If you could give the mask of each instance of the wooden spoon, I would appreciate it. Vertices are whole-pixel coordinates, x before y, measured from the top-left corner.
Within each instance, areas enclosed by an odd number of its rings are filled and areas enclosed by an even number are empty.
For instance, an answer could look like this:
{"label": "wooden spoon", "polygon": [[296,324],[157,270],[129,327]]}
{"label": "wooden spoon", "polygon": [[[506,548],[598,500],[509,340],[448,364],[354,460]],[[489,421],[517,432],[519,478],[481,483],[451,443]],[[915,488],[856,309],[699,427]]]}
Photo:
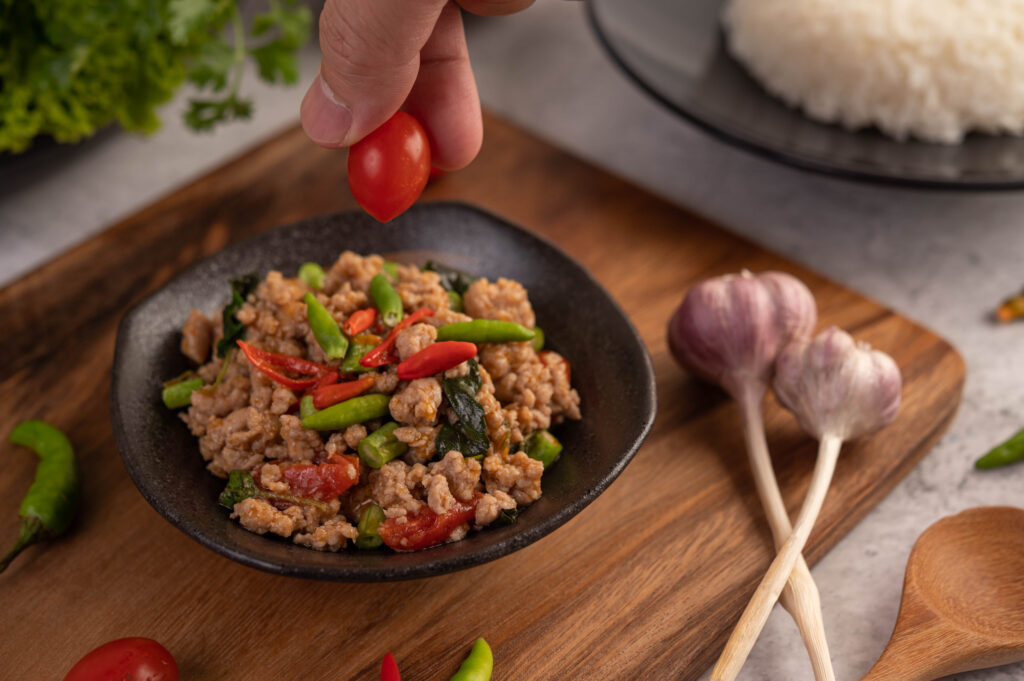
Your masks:
{"label": "wooden spoon", "polygon": [[960,672],[985,668],[1024,660],[1024,509],[1009,507],[979,507],[942,519],[928,528],[917,541],[908,560],[901,604],[895,628],[884,652],[862,681],[929,681]]}

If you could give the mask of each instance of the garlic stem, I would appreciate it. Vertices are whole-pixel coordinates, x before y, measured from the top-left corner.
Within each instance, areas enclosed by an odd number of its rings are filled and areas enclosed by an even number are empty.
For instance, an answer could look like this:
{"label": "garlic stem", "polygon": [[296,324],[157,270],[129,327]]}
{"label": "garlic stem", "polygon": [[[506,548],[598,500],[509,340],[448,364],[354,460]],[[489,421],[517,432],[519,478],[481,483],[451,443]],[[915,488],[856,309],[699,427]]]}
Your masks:
{"label": "garlic stem", "polygon": [[823,504],[835,468],[842,442],[841,438],[825,433],[820,442],[818,457],[806,497],[791,534],[780,549],[732,633],[710,677],[710,681],[733,681],[744,663],[769,616],[799,558]]}
{"label": "garlic stem", "polygon": [[[757,490],[778,550],[792,533],[792,526],[772,466],[766,440],[761,407],[765,390],[760,386],[747,386],[737,397],[742,416],[747,451]],[[781,594],[780,602],[791,615],[796,623],[809,655],[816,681],[835,681],[821,611],[819,592],[802,555],[798,555],[798,559]]]}

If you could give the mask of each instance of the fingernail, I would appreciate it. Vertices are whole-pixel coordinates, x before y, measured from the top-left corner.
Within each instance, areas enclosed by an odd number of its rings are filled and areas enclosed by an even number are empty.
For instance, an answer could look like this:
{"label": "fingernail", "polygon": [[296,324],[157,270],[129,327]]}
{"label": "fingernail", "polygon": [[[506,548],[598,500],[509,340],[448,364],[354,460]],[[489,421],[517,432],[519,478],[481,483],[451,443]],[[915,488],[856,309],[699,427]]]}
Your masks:
{"label": "fingernail", "polygon": [[334,96],[330,89],[318,73],[317,78],[306,93],[300,108],[300,116],[303,128],[312,141],[322,146],[335,147],[342,146],[352,123],[352,112]]}

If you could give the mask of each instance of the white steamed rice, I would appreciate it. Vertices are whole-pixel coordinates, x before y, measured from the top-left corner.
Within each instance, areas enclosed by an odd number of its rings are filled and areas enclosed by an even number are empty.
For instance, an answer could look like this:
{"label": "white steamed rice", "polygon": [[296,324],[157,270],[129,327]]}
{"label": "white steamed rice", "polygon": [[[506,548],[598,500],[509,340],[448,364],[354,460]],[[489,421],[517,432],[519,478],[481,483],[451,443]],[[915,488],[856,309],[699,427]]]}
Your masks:
{"label": "white steamed rice", "polygon": [[802,108],[810,117],[854,129],[873,126],[900,140],[913,136],[931,142],[958,143],[967,131],[1024,134],[1024,0],[729,0],[723,16],[730,50],[768,90],[792,106]]}

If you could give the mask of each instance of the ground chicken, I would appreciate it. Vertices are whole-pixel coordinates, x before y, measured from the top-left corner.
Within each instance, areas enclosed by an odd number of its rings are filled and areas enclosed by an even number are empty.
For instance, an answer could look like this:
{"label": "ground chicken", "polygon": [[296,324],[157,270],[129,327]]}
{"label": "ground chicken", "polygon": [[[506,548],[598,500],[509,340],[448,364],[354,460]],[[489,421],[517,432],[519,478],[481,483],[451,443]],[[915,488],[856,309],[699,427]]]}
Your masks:
{"label": "ground chicken", "polygon": [[396,337],[396,348],[401,360],[405,360],[433,343],[437,337],[437,329],[425,323],[417,323],[399,332]]}
{"label": "ground chicken", "polygon": [[183,354],[197,364],[203,364],[209,355],[211,348],[213,329],[213,325],[210,319],[197,309],[193,309],[183,327],[180,349]]}
{"label": "ground chicken", "polygon": [[419,425],[429,425],[436,422],[443,395],[441,385],[437,379],[432,377],[413,380],[393,394],[389,404],[390,413],[395,420],[402,424]]}
{"label": "ground chicken", "polygon": [[395,429],[393,433],[396,439],[410,446],[404,457],[410,464],[426,462],[432,459],[436,452],[436,438],[441,426],[403,426]]}
{"label": "ground chicken", "polygon": [[463,304],[466,313],[473,317],[516,322],[530,328],[535,327],[535,316],[525,288],[518,282],[500,277],[495,283],[491,283],[484,277],[472,283],[463,295]]}
{"label": "ground chicken", "polygon": [[[437,461],[436,441],[443,424],[458,421],[444,397],[439,377],[400,381],[394,364],[371,371],[375,381],[368,392],[388,395],[390,415],[400,423],[393,436],[409,446],[403,458],[373,470],[360,460],[359,483],[337,497],[321,504],[246,499],[235,505],[232,515],[247,530],[289,537],[297,544],[321,551],[338,551],[359,534],[355,525],[367,504],[378,504],[391,522],[402,525],[426,508],[443,515],[459,503],[475,504],[474,520],[455,529],[446,541],[462,540],[472,527],[479,528],[494,522],[502,512],[532,503],[540,497],[543,465],[520,451],[509,455],[509,444],[565,418],[579,418],[579,395],[571,388],[568,363],[555,352],[536,353],[529,343],[481,344],[478,360],[481,385],[475,397],[482,407],[490,446],[482,462],[451,450]],[[282,386],[252,366],[242,352],[232,351],[226,359],[206,357],[222,335],[222,315],[209,318],[194,310],[182,331],[181,352],[201,365],[196,371],[210,387],[196,392],[182,418],[199,441],[200,452],[212,473],[225,478],[231,470],[249,471],[260,488],[283,496],[293,494],[282,470],[294,464],[322,464],[357,449],[360,441],[386,421],[378,418],[328,434],[306,429],[296,414],[300,392]],[[395,352],[402,361],[436,341],[438,326],[474,318],[510,320],[532,327],[535,319],[525,288],[507,279],[476,281],[463,296],[467,314],[454,312],[437,274],[402,264],[393,282],[407,314],[425,306],[435,313],[395,335]],[[302,281],[271,270],[235,315],[245,327],[245,339],[256,348],[337,366],[338,360],[328,361],[310,329],[304,297],[311,289]],[[312,292],[339,324],[370,304],[368,290],[371,278],[382,271],[383,258],[344,252],[329,269],[323,289]],[[464,362],[444,372],[445,379],[468,375],[471,363]]]}
{"label": "ground chicken", "polygon": [[350,251],[344,251],[327,272],[323,287],[324,292],[330,295],[342,288],[345,283],[349,284],[353,290],[367,293],[369,289],[369,283],[373,276],[381,272],[384,259],[378,255],[361,256]]}
{"label": "ground chicken", "polygon": [[483,479],[488,492],[493,494],[497,491],[508,493],[520,506],[530,504],[541,496],[541,480],[544,470],[543,464],[520,451],[512,455],[492,454],[485,457],[483,464]]}

